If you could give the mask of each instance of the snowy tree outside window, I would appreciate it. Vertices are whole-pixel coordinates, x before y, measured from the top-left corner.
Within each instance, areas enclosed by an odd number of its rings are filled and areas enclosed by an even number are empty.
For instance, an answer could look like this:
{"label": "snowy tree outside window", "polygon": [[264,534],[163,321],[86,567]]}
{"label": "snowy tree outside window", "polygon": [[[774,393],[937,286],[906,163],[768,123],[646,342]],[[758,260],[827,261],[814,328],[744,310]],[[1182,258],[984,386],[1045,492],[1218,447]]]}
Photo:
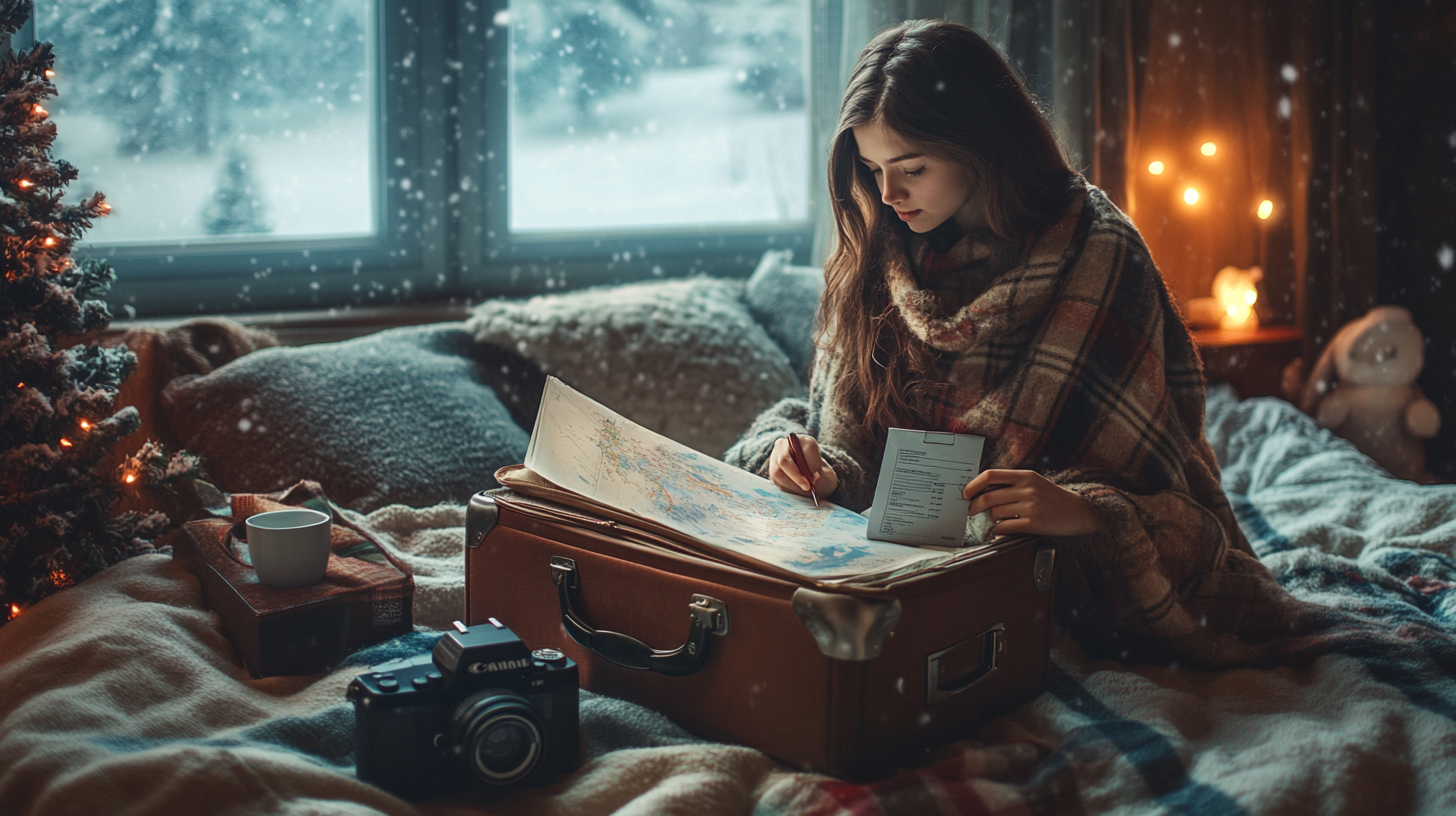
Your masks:
{"label": "snowy tree outside window", "polygon": [[805,44],[808,15],[804,0],[532,0],[514,3],[494,21],[510,30],[509,225],[516,233],[647,230],[692,226],[761,226],[805,222],[808,217],[809,152]]}
{"label": "snowy tree outside window", "polygon": [[36,3],[37,38],[55,43],[58,96],[52,114],[59,132],[54,152],[79,168],[78,190],[105,189],[114,208],[112,217],[98,223],[87,238],[96,245],[187,242],[218,236],[230,239],[370,234],[376,184],[373,174],[374,3],[349,0],[46,0]]}

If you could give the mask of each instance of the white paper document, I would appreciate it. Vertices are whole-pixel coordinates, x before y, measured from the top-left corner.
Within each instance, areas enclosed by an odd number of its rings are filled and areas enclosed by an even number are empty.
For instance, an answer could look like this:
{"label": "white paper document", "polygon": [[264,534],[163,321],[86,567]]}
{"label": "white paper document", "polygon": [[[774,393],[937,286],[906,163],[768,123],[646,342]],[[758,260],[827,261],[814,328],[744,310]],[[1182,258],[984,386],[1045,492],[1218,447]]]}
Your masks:
{"label": "white paper document", "polygon": [[549,378],[524,464],[542,478],[560,487],[679,530],[706,544],[727,549],[811,578],[826,581],[896,571],[944,560],[945,554],[865,539],[864,516],[824,501],[817,509],[808,498],[785,493],[768,480],[691,449],[631,422],[554,378]]}
{"label": "white paper document", "polygon": [[870,539],[922,546],[959,547],[963,545],[969,502],[962,497],[962,490],[978,473],[985,440],[982,436],[893,428],[888,431],[888,439],[869,519],[867,535]]}

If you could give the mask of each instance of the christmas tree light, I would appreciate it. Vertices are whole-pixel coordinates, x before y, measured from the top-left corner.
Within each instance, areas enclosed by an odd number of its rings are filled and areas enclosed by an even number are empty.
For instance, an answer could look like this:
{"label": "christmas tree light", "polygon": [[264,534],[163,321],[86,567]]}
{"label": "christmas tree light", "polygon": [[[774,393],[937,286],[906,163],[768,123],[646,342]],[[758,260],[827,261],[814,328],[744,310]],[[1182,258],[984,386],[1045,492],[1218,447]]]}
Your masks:
{"label": "christmas tree light", "polygon": [[[111,211],[100,192],[69,206],[61,201],[66,187],[78,174],[74,167],[49,155],[57,130],[42,102],[54,96],[51,44],[40,43],[16,53],[0,48],[0,266],[5,271],[0,280],[0,618],[11,620],[46,595],[84,579],[126,557],[155,550],[154,541],[168,523],[163,513],[112,513],[123,491],[169,485],[200,475],[198,458],[185,454],[169,455],[150,441],[127,460],[120,475],[101,464],[118,441],[141,424],[135,407],[113,410],[118,387],[137,363],[126,347],[106,348],[76,339],[105,329],[112,319],[103,298],[116,274],[105,262],[72,260],[69,253],[93,220]],[[14,35],[31,14],[31,0],[0,0],[0,33]]]}

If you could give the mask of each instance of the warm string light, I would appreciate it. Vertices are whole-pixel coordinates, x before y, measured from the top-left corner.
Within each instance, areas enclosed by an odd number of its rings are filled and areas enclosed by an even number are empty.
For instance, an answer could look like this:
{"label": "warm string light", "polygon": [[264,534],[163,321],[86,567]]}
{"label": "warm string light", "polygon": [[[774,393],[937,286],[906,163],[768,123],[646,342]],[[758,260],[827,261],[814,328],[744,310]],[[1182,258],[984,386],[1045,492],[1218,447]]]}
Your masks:
{"label": "warm string light", "polygon": [[27,189],[33,186],[33,183],[28,180],[22,179],[17,182],[17,185],[24,189]]}
{"label": "warm string light", "polygon": [[1262,220],[1267,220],[1271,217],[1274,207],[1272,200],[1264,199],[1259,204],[1257,210],[1257,217]]}
{"label": "warm string light", "polygon": [[44,245],[48,247],[53,247],[56,243],[55,237],[47,237],[44,241]]}
{"label": "warm string light", "polygon": [[60,446],[69,448],[73,446],[73,443],[69,439],[65,438],[60,438]]}
{"label": "warm string light", "polygon": [[21,608],[15,604],[11,604],[10,607],[10,618],[18,617],[21,613]]}
{"label": "warm string light", "polygon": [[45,69],[44,76],[48,79],[54,78],[56,76],[56,72],[52,69]]}
{"label": "warm string light", "polygon": [[1148,167],[1149,173],[1153,175],[1162,175],[1165,171],[1165,164],[1161,161],[1155,160],[1150,163]]}
{"label": "warm string light", "polygon": [[1211,141],[1203,143],[1200,147],[1201,154],[1207,157],[1211,157],[1215,155],[1217,151],[1217,145]]}
{"label": "warm string light", "polygon": [[1200,195],[1198,190],[1193,187],[1187,187],[1183,193],[1183,199],[1186,204],[1191,205],[1195,204],[1199,201]]}
{"label": "warm string light", "polygon": [[135,482],[137,478],[136,474],[128,472],[123,478],[123,481],[127,484],[131,484]]}
{"label": "warm string light", "polygon": [[80,427],[85,431],[89,431],[92,427],[91,423],[83,418],[79,423]]}
{"label": "warm string light", "polygon": [[39,104],[35,104],[33,108],[34,113],[42,117],[48,116],[48,112],[43,106]]}

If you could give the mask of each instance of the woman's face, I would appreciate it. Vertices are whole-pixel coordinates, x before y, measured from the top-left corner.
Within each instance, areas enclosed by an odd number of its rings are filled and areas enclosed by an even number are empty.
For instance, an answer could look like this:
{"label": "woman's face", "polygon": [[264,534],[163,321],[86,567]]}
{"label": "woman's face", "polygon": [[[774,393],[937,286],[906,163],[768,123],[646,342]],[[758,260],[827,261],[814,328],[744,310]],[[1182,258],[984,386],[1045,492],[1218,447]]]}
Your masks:
{"label": "woman's face", "polygon": [[969,230],[983,225],[984,217],[964,168],[957,164],[925,155],[907,143],[897,134],[877,121],[853,128],[860,160],[874,175],[884,203],[891,206],[915,233],[926,233],[953,218],[962,229]]}

